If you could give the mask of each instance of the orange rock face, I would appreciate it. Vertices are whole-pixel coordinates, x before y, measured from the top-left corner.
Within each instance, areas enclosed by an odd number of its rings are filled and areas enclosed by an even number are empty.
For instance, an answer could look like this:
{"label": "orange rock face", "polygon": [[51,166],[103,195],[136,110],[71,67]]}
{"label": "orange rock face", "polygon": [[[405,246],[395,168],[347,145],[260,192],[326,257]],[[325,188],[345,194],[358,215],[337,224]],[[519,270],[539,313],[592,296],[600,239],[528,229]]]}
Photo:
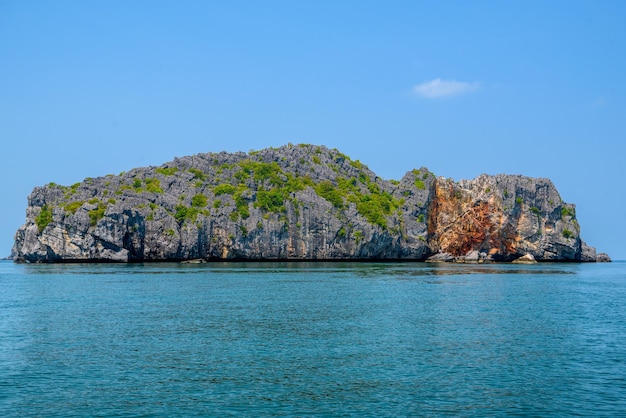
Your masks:
{"label": "orange rock face", "polygon": [[429,217],[428,232],[431,244],[437,247],[437,251],[451,254],[455,256],[463,255],[473,250],[482,250],[488,247],[492,253],[497,252],[497,248],[503,246],[502,235],[500,231],[503,215],[501,208],[488,201],[477,201],[468,193],[462,191],[453,182],[436,182],[435,187],[435,196]]}
{"label": "orange rock face", "polygon": [[434,185],[428,221],[428,237],[431,247],[435,252],[451,254],[456,257],[465,255],[471,251],[477,251],[486,253],[495,259],[510,259],[526,250],[528,237],[542,232],[536,221],[538,217],[532,214],[528,216],[531,207],[525,208],[514,198],[509,199],[509,206],[505,206],[505,200],[495,186],[489,187],[482,184],[469,184],[461,185],[450,180],[438,179]]}

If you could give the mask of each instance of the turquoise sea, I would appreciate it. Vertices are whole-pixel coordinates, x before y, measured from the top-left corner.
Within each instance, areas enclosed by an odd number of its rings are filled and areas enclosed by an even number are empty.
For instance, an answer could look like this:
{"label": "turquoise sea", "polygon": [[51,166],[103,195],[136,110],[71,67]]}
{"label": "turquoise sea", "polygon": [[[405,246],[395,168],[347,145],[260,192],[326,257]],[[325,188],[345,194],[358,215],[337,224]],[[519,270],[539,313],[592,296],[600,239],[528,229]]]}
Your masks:
{"label": "turquoise sea", "polygon": [[529,416],[626,416],[626,262],[605,264],[471,265],[413,263],[269,263],[20,265],[0,261],[0,417],[141,416]]}

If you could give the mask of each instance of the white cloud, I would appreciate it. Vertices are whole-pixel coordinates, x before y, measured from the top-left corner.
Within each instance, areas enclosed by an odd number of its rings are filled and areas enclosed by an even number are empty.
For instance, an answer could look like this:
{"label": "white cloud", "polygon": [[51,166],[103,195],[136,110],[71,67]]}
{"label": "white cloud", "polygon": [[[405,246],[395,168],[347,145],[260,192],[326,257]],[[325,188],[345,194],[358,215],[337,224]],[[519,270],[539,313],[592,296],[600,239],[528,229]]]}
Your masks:
{"label": "white cloud", "polygon": [[463,82],[452,80],[444,80],[438,78],[424,82],[413,87],[413,93],[421,97],[434,99],[459,95],[477,90],[480,86],[478,82],[472,83]]}

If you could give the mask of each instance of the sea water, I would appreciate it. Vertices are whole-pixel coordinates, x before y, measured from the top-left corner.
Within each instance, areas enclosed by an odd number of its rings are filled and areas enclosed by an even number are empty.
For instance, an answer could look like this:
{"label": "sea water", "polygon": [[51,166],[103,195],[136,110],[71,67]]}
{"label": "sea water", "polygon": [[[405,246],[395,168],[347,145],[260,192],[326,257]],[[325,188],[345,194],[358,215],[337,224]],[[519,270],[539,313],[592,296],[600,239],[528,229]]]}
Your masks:
{"label": "sea water", "polygon": [[0,416],[441,416],[529,415],[534,416],[611,416],[626,415],[626,263],[595,264],[475,265],[412,263],[266,263],[29,265],[0,262]]}

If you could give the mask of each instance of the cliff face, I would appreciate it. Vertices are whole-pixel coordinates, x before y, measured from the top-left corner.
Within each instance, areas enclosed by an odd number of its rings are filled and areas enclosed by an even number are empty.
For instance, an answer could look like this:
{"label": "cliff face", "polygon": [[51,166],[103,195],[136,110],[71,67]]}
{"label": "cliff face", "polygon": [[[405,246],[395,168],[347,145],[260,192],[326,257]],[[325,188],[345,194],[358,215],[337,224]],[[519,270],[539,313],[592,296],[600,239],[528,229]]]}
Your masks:
{"label": "cliff face", "polygon": [[482,175],[475,179],[457,183],[443,179],[435,182],[433,203],[430,208],[429,227],[429,242],[434,251],[458,256],[474,251],[482,252],[496,260],[511,260],[527,253],[531,254],[538,260],[568,260],[595,261],[595,248],[586,248],[580,237],[580,227],[575,217],[575,206],[563,202],[550,180],[530,178],[516,175],[502,175],[492,176]]}
{"label": "cliff face", "polygon": [[26,223],[16,232],[13,254],[15,260],[33,262],[90,261],[150,261],[204,259],[396,259],[423,260],[430,258],[468,260],[478,254],[481,260],[508,261],[529,253],[539,260],[595,261],[595,250],[581,241],[573,204],[564,204],[550,180],[505,175],[481,176],[474,180],[457,182],[436,177],[425,168],[410,171],[399,181],[387,181],[379,178],[364,165],[335,150],[309,145],[288,145],[249,153],[207,153],[176,159],[159,167],[138,168],[126,173],[87,179],[71,186],[50,185],[35,188],[28,199]]}

